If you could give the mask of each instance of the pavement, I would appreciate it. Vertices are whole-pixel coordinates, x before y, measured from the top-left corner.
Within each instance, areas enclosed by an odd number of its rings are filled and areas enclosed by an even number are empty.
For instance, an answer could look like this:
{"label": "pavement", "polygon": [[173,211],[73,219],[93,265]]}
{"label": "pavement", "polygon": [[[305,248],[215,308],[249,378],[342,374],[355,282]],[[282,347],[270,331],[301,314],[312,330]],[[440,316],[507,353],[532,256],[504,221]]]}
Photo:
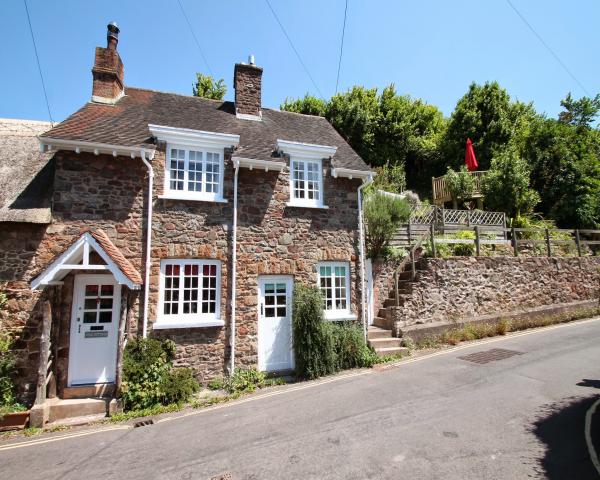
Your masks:
{"label": "pavement", "polygon": [[587,437],[597,442],[600,408],[590,419],[592,434],[585,435],[586,413],[600,396],[600,318],[477,342],[402,362],[393,368],[357,371],[319,381],[287,386],[233,403],[163,419],[151,425],[138,428],[120,425],[98,432],[88,430],[0,442],[0,479],[68,479],[99,478],[208,480],[214,478],[246,479],[510,479],[537,478],[586,480],[600,478],[591,458]]}

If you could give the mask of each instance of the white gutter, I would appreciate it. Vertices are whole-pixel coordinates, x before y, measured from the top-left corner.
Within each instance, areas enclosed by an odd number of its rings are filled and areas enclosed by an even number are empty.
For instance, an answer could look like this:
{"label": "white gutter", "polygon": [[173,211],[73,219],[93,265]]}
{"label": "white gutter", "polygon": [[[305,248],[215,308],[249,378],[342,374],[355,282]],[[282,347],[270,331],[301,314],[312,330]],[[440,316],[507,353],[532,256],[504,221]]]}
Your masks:
{"label": "white gutter", "polygon": [[[146,251],[144,287],[143,321],[143,338],[147,338],[148,320],[149,296],[149,285],[151,262],[151,250],[152,228],[153,198],[153,179],[154,175],[153,168],[146,158],[146,153],[145,149],[141,149],[140,156],[148,171],[148,196],[147,219]],[[149,152],[149,159],[153,160],[155,151],[153,150]]]}
{"label": "white gutter", "polygon": [[363,212],[362,190],[374,181],[372,175],[365,179],[364,179],[362,184],[358,188],[358,199],[359,221],[359,250],[360,264],[361,288],[361,315],[363,323],[363,334],[366,341],[367,339],[367,329],[368,319],[366,305],[365,278],[365,248]]}
{"label": "white gutter", "polygon": [[231,295],[231,316],[230,351],[231,358],[230,367],[230,373],[232,376],[235,371],[236,321],[236,283],[237,261],[237,214],[238,192],[238,177],[240,165],[240,159],[234,159],[234,190],[233,213],[232,242],[232,250]]}

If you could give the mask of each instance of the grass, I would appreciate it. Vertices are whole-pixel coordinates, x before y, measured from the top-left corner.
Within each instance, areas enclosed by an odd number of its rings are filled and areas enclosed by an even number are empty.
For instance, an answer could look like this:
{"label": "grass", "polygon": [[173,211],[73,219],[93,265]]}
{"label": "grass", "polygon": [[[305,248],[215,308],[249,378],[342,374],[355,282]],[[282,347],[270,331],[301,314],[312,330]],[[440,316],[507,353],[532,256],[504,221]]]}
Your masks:
{"label": "grass", "polygon": [[451,328],[439,334],[426,336],[415,343],[417,349],[425,349],[438,348],[444,345],[456,345],[462,342],[503,335],[505,335],[509,332],[541,327],[568,322],[591,317],[600,314],[600,308],[588,308],[569,313],[560,315],[549,315],[515,320],[511,320],[503,318],[496,322],[466,324]]}

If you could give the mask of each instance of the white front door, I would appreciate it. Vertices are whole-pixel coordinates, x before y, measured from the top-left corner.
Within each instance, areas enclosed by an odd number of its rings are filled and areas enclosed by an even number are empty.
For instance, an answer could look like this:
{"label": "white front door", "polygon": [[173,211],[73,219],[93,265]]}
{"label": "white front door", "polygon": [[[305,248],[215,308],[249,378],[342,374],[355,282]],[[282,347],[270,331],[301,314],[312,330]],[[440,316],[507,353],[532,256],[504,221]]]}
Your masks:
{"label": "white front door", "polygon": [[292,336],[292,297],[293,281],[291,277],[271,276],[259,277],[259,312],[258,329],[258,364],[259,370],[268,371],[275,371],[290,370],[294,368],[294,358]]}
{"label": "white front door", "polygon": [[115,382],[118,327],[121,298],[121,286],[117,284],[112,275],[79,275],[75,277],[71,326],[68,375],[68,385],[97,384]]}

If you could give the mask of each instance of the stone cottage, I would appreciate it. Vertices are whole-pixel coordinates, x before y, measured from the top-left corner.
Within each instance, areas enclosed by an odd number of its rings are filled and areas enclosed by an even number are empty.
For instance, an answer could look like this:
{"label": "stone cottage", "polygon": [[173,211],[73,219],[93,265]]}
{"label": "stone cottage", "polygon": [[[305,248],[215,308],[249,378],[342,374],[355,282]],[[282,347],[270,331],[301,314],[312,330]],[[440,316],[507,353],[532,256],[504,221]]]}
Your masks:
{"label": "stone cottage", "polygon": [[91,101],[52,129],[40,122],[32,126],[13,121],[3,121],[1,171],[3,190],[0,194],[0,288],[9,298],[0,316],[0,328],[16,332],[22,394],[33,400],[36,393],[43,316],[50,317],[50,358],[58,398],[72,398],[110,392],[119,378],[119,361],[125,339],[134,335],[170,338],[178,344],[176,364],[192,367],[202,382],[240,366],[255,366],[268,372],[294,369],[291,332],[291,297],[295,281],[321,286],[327,319],[363,321],[359,205],[360,189],[373,175],[365,163],[324,118],[266,109],[261,106],[262,69],[253,63],[237,63],[234,70],[235,102],[219,101],[125,86],[124,67],[117,48],[119,28],[109,24],[106,48],[96,47]]}

